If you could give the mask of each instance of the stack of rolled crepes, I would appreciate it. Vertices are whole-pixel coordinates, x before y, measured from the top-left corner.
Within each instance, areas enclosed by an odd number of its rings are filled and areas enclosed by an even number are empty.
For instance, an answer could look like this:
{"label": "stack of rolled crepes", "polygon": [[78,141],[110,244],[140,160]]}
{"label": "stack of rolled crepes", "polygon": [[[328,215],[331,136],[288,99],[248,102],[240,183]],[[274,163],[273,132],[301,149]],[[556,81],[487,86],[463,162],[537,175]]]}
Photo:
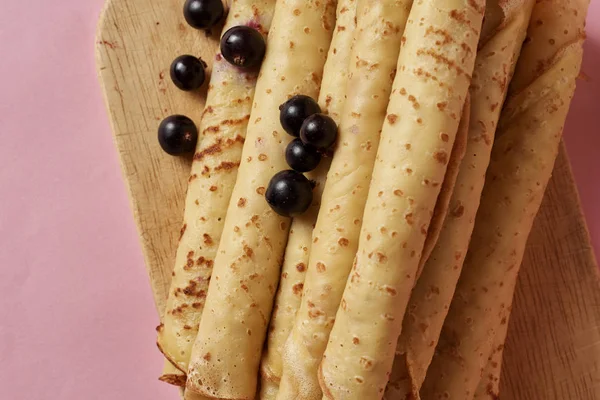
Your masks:
{"label": "stack of rolled crepes", "polygon": [[[317,182],[313,205],[307,213],[293,219],[284,258],[278,292],[276,297],[263,357],[261,364],[261,399],[276,399],[283,370],[282,355],[284,345],[288,337],[297,311],[301,302],[312,243],[312,235],[321,204],[320,200],[325,184],[325,178],[330,166],[329,159],[324,159],[316,171],[306,174]],[[336,24],[328,56],[325,64],[318,102],[322,110],[328,113],[339,124],[346,98],[346,85],[349,75],[348,67],[356,23],[356,9],[358,0],[340,0],[337,5]]]}
{"label": "stack of rolled crepes", "polygon": [[557,156],[563,127],[574,91],[581,64],[585,17],[589,0],[546,0],[536,2],[523,48],[500,120],[480,205],[466,261],[433,359],[421,392],[423,399],[434,399],[447,394],[452,398],[471,398],[477,389],[482,373],[494,349],[500,347],[495,338],[503,333],[503,327],[507,322],[517,276],[530,230],[540,205]]}
{"label": "stack of rolled crepes", "polygon": [[399,339],[393,371],[387,390],[387,397],[403,399],[417,396],[423,382],[447,313],[469,244],[490,158],[496,129],[510,78],[514,69],[528,25],[534,0],[521,0],[510,3],[491,0],[487,2],[487,10],[470,90],[472,101],[467,148],[451,200],[450,213],[444,223],[441,235],[410,297],[408,310],[403,322],[403,331]]}
{"label": "stack of rolled crepes", "polygon": [[[184,219],[166,311],[158,335],[158,345],[169,362],[161,379],[186,388],[186,399],[467,399],[497,398],[503,346],[515,282],[528,234],[551,172],[580,65],[587,0],[258,0],[233,0],[224,29],[241,24],[256,26],[267,38],[267,51],[260,73],[242,72],[216,55],[188,189]],[[279,124],[279,106],[296,93],[314,97],[339,126],[338,141],[332,157],[308,175],[316,182],[314,202],[308,212],[291,220],[273,212],[263,197],[271,175],[287,168],[283,152],[291,139]]]}
{"label": "stack of rolled crepes", "polygon": [[[204,307],[215,258],[225,222],[226,210],[231,197],[242,155],[242,148],[248,126],[257,77],[256,73],[242,72],[225,61],[218,53],[215,57],[205,108],[199,127],[200,135],[190,174],[184,217],[169,294],[162,324],[158,329],[158,346],[169,361],[182,372],[187,373],[191,353]],[[266,35],[270,27],[276,0],[238,0],[232,3],[223,31],[237,25],[248,25],[257,26],[259,31]]]}

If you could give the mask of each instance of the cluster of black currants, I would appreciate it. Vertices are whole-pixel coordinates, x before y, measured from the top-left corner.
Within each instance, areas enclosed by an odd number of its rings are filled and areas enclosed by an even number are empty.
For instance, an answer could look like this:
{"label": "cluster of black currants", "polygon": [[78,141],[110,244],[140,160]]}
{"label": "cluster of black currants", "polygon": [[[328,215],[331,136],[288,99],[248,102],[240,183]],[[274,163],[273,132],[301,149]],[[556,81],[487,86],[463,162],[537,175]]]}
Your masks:
{"label": "cluster of black currants", "polygon": [[[231,64],[244,70],[254,69],[259,67],[264,57],[266,46],[264,38],[257,30],[247,26],[233,26],[221,37],[220,50],[224,59]],[[198,131],[196,126],[190,118],[182,115],[173,115],[164,119],[159,126],[158,135],[159,143],[165,152],[172,155],[178,155],[195,151],[198,135]],[[174,84],[183,91],[191,91],[199,89],[204,83],[206,79],[206,65],[200,58],[190,55],[183,55],[176,58],[170,66],[170,77]],[[183,11],[185,19],[189,25],[197,29],[210,29],[221,21],[225,13],[224,7],[221,0],[186,0]]]}
{"label": "cluster of black currants", "polygon": [[267,188],[266,199],[273,210],[282,216],[291,217],[304,213],[311,205],[313,198],[313,183],[306,178],[302,173],[314,170],[320,162],[323,155],[336,143],[338,127],[332,118],[322,113],[320,108],[316,101],[308,96],[296,95],[280,106],[280,121],[283,128],[286,132],[295,138],[290,142],[285,151],[285,158],[288,164],[293,169],[282,171],[274,175]]}

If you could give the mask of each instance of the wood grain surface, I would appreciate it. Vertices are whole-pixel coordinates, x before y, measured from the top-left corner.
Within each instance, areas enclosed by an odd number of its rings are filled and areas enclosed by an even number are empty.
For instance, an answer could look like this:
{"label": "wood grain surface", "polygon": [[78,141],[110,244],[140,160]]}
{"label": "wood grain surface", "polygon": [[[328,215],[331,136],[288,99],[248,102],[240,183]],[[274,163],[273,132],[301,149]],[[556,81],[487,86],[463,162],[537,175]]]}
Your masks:
{"label": "wood grain surface", "polygon": [[[210,66],[217,44],[219,28],[210,33],[194,30],[185,23],[182,13],[183,0],[109,0],[101,16],[96,42],[97,66],[134,215],[143,249],[151,287],[159,314],[164,308],[182,217],[190,159],[170,157],[161,151],[157,139],[157,128],[163,118],[172,114],[184,114],[198,122],[203,106],[204,90],[191,94],[180,91],[171,83],[168,70],[171,62],[177,55],[190,54],[201,56]],[[528,244],[528,249],[517,287],[505,353],[502,381],[502,400],[600,400],[600,282],[597,268],[566,153],[563,146],[555,167],[554,174]]]}
{"label": "wood grain surface", "polygon": [[501,381],[501,398],[524,400],[600,400],[600,284],[598,270],[569,163],[563,146],[556,162],[553,176],[532,231],[518,281],[504,357],[503,373]]}

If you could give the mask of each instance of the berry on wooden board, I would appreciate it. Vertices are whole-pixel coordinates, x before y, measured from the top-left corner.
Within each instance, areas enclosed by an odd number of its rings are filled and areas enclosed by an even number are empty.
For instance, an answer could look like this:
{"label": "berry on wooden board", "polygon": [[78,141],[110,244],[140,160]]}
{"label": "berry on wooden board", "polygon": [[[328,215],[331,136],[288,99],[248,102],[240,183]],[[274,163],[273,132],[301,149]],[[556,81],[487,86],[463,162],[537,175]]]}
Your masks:
{"label": "berry on wooden board", "polygon": [[196,125],[188,117],[181,115],[173,115],[164,119],[159,126],[158,131],[158,136],[159,144],[165,152],[171,155],[178,155],[193,152],[195,148],[198,137],[198,131]]}
{"label": "berry on wooden board", "polygon": [[184,17],[189,25],[197,29],[206,29],[211,27],[218,23],[223,18],[224,12],[224,8],[221,0],[187,0],[184,5]]}
{"label": "berry on wooden board", "polygon": [[172,63],[170,69],[170,76],[175,85],[180,89],[186,91],[194,90],[200,88],[204,82],[206,77],[204,66],[201,60],[191,55],[183,55],[176,58]]}

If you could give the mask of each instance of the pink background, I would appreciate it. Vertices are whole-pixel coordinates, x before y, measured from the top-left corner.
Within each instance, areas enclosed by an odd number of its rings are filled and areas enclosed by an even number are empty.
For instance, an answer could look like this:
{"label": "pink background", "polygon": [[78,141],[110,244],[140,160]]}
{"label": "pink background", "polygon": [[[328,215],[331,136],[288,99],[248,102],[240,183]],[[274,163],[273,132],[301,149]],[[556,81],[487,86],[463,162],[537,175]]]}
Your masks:
{"label": "pink background", "polygon": [[[0,0],[0,161],[0,371],[0,398],[41,400],[110,399],[176,399],[174,388],[156,381],[163,364],[154,343],[157,318],[104,107],[94,67],[94,33],[103,0],[29,0]],[[600,208],[594,206],[600,203],[600,156],[600,25],[590,23],[584,71],[592,80],[581,81],[565,134],[596,252],[600,254]],[[600,1],[591,4],[590,17],[600,17]]]}

